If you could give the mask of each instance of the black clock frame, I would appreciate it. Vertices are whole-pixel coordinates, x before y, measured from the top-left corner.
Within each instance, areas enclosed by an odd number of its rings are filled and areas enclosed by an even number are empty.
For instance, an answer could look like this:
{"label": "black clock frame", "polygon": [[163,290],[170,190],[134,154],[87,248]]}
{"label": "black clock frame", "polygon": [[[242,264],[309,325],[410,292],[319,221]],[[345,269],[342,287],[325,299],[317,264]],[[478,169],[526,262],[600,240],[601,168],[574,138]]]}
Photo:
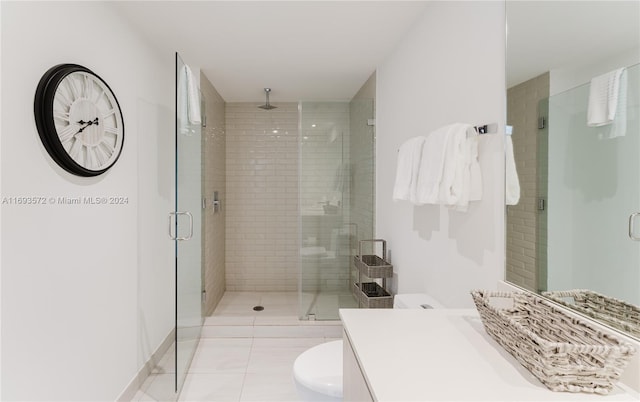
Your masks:
{"label": "black clock frame", "polygon": [[[117,98],[107,83],[100,77],[88,68],[75,64],[59,64],[49,69],[40,80],[37,87],[34,102],[34,111],[36,127],[40,138],[49,155],[58,165],[71,174],[84,177],[93,177],[104,173],[117,162],[124,146],[124,119]],[[80,165],[67,153],[59,139],[54,121],[53,105],[56,91],[59,85],[65,77],[74,72],[86,72],[99,79],[112,94],[122,122],[122,146],[117,150],[118,154],[110,165],[100,170],[92,170]]]}

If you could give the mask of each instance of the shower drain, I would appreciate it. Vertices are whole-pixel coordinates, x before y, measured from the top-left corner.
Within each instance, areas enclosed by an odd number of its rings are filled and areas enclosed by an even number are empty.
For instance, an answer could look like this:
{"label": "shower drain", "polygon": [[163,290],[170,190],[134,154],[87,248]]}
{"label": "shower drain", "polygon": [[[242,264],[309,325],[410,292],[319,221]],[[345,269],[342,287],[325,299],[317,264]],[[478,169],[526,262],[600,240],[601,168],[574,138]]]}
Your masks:
{"label": "shower drain", "polygon": [[254,306],[253,309],[255,311],[263,311],[264,309],[264,307],[260,305],[256,305],[258,306]]}

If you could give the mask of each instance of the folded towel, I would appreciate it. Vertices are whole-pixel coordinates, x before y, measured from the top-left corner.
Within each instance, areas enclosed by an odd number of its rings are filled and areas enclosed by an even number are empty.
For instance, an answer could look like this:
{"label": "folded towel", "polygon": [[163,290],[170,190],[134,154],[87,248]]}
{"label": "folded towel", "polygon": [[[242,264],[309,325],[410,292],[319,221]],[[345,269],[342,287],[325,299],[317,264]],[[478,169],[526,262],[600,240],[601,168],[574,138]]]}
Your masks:
{"label": "folded towel", "polygon": [[456,180],[451,188],[453,194],[457,194],[457,196],[450,199],[449,206],[455,210],[462,212],[467,212],[469,201],[477,201],[482,199],[482,186],[481,171],[478,159],[478,133],[471,125],[464,125],[457,129],[466,133],[462,146],[462,151],[458,157],[459,160],[458,165],[459,167]]}
{"label": "folded towel", "polygon": [[179,74],[179,86],[180,90],[178,94],[178,103],[179,113],[181,117],[186,116],[189,124],[201,124],[201,114],[199,89],[189,66],[184,65]]}
{"label": "folded towel", "polygon": [[[440,187],[443,177],[445,158],[447,151],[449,136],[451,132],[451,126],[444,126],[430,133],[426,138],[423,147],[419,168],[416,192],[416,205],[429,204],[439,204]],[[450,146],[455,149],[455,144]]]}
{"label": "folded towel", "polygon": [[481,170],[478,158],[478,147],[479,139],[476,132],[476,135],[467,138],[468,145],[470,150],[470,176],[469,197],[469,201],[478,201],[482,199],[483,192],[482,189],[482,181]]}
{"label": "folded towel", "polygon": [[505,197],[506,205],[514,205],[518,204],[520,197],[520,186],[514,157],[513,142],[510,134],[505,137],[505,168],[506,172],[505,177]]}
{"label": "folded towel", "polygon": [[425,137],[418,136],[411,138],[403,143],[400,147],[398,151],[396,174],[395,182],[393,192],[393,200],[407,200],[415,203],[418,174]]}
{"label": "folded towel", "polygon": [[445,150],[442,178],[440,184],[438,198],[441,204],[453,206],[459,206],[463,207],[468,204],[470,179],[469,174],[470,159],[469,148],[467,141],[468,130],[470,130],[469,135],[474,137],[478,134],[472,126],[459,123],[448,126],[449,133]]}
{"label": "folded towel", "polygon": [[627,125],[627,73],[626,69],[621,73],[620,79],[618,103],[615,117],[610,129],[607,134],[607,138],[613,138],[625,136]]}
{"label": "folded towel", "polygon": [[[439,197],[441,203],[461,212],[466,212],[468,207],[469,201],[476,201],[481,199],[482,195],[482,187],[480,166],[477,159],[478,153],[478,132],[469,124],[457,123],[451,126],[451,133],[449,139],[448,151],[445,155],[445,166],[443,174],[443,180],[441,183]],[[452,178],[447,171],[453,166],[455,166],[455,174]]]}
{"label": "folded towel", "polygon": [[471,124],[456,123],[438,129],[427,136],[423,149],[418,179],[417,196],[417,204],[438,204],[447,205],[461,211],[466,211],[470,198],[481,199],[481,185],[477,155],[477,133]]}
{"label": "folded towel", "polygon": [[593,127],[610,124],[614,121],[619,104],[620,92],[620,80],[624,67],[596,77],[591,80],[588,104],[587,125]]}

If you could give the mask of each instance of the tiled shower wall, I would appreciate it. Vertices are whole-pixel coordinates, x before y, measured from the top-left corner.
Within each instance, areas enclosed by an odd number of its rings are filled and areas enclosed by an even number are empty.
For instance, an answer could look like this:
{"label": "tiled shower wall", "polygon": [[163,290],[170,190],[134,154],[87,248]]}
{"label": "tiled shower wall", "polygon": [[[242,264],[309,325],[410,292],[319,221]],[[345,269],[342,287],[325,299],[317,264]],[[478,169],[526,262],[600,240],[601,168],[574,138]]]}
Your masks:
{"label": "tiled shower wall", "polygon": [[[204,285],[206,293],[205,314],[210,315],[213,311],[224,294],[225,288],[225,216],[226,190],[226,177],[225,150],[226,146],[225,119],[225,102],[205,76],[201,73],[200,77],[205,116],[202,129],[202,148],[204,165],[202,195],[207,205],[203,211],[204,218],[203,235],[204,243],[203,247]],[[222,203],[223,208],[217,212],[214,212],[213,203],[214,190],[218,192],[218,198]]]}
{"label": "tiled shower wall", "polygon": [[226,103],[226,202],[223,206],[226,216],[226,289],[230,291],[296,291],[298,282],[298,247],[299,242],[298,215],[298,103],[276,103],[277,108],[269,111],[257,108],[258,103]]}
{"label": "tiled shower wall", "polygon": [[538,104],[540,100],[549,97],[549,73],[544,74],[508,89],[507,96],[507,124],[513,126],[512,140],[514,145],[514,155],[522,193],[518,205],[507,206],[506,251],[506,277],[508,281],[534,291],[539,290],[538,275],[536,271],[536,259],[538,253],[536,239],[538,235],[536,227],[537,211],[537,194],[538,116]]}

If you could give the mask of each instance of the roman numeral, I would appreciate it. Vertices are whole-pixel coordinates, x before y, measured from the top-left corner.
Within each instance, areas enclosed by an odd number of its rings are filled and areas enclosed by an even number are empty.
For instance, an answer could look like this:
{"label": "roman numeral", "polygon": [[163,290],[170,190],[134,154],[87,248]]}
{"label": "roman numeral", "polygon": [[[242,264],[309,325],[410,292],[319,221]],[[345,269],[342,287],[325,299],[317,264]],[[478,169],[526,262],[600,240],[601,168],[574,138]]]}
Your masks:
{"label": "roman numeral", "polygon": [[76,126],[70,124],[65,127],[62,131],[58,133],[58,136],[61,143],[64,144],[72,139],[77,132],[78,131]]}
{"label": "roman numeral", "polygon": [[104,128],[104,132],[107,133],[118,136],[119,135],[119,131],[117,127],[105,126]]}
{"label": "roman numeral", "polygon": [[108,160],[109,156],[105,154],[103,149],[98,145],[98,146],[92,148],[93,151],[95,151],[95,156],[98,162],[98,167],[100,167],[104,166],[105,162]]}
{"label": "roman numeral", "polygon": [[93,148],[89,147],[86,147],[86,154],[85,163],[85,167],[89,167],[93,168],[95,165],[95,159],[93,153]]}
{"label": "roman numeral", "polygon": [[99,145],[105,153],[106,155],[110,157],[115,151],[115,148],[110,144],[103,140]]}
{"label": "roman numeral", "polygon": [[73,100],[79,99],[80,95],[80,94],[76,86],[75,81],[72,76],[68,76],[64,81],[66,85]]}
{"label": "roman numeral", "polygon": [[91,77],[87,74],[83,74],[83,92],[84,98],[89,99],[90,99],[93,93],[94,83]]}
{"label": "roman numeral", "polygon": [[63,107],[67,108],[71,105],[72,101],[70,101],[64,93],[59,89],[56,91],[55,100],[58,101]]}
{"label": "roman numeral", "polygon": [[69,151],[69,154],[76,162],[81,163],[80,159],[82,147],[82,142],[78,139],[76,138],[74,142]]}
{"label": "roman numeral", "polygon": [[70,122],[70,114],[66,112],[58,111],[54,111],[54,119],[58,119],[68,123]]}

